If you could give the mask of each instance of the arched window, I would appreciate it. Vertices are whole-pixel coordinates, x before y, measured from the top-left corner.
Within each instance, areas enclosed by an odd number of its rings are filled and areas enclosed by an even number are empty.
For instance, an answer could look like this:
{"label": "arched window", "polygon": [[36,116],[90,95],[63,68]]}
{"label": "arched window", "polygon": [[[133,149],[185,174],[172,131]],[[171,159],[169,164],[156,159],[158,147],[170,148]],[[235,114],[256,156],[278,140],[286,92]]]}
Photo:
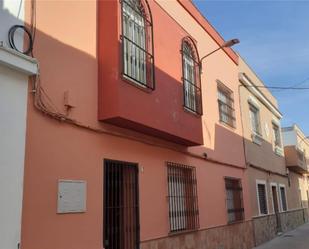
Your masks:
{"label": "arched window", "polygon": [[193,112],[198,114],[202,114],[201,98],[200,79],[199,59],[197,51],[192,39],[188,37],[183,40],[182,45],[183,69],[183,82],[184,104],[185,108]]}
{"label": "arched window", "polygon": [[143,3],[139,0],[122,0],[122,34],[123,56],[123,76],[127,79],[137,84],[137,85],[149,88],[154,90],[154,61],[153,57],[152,20],[151,13],[147,2]]}

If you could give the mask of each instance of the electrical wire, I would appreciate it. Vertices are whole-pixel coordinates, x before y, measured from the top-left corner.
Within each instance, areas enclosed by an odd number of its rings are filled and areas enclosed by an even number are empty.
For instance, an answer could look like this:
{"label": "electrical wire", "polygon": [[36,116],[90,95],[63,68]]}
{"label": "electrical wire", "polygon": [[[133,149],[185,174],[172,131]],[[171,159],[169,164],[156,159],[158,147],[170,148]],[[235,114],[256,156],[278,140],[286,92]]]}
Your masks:
{"label": "electrical wire", "polygon": [[[32,53],[33,47],[33,37],[30,30],[29,29],[22,25],[14,25],[9,29],[8,36],[9,43],[10,47],[21,53],[28,55],[28,54]],[[27,35],[28,36],[29,44],[27,49],[23,51],[18,49],[15,43],[15,32],[19,29],[20,29],[24,31]]]}

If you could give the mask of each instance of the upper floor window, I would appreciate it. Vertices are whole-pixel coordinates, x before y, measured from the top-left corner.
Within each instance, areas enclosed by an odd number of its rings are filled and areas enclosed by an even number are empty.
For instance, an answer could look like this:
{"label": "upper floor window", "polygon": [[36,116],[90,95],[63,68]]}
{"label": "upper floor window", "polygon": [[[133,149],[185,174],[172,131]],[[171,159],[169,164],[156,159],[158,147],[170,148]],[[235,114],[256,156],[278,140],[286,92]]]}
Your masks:
{"label": "upper floor window", "polygon": [[234,102],[233,98],[232,91],[231,91],[225,87],[220,85],[219,87],[218,85],[218,101],[219,113],[220,121],[232,127],[235,127],[235,119]]}
{"label": "upper floor window", "polygon": [[199,227],[199,218],[197,195],[197,185],[195,168],[193,167],[178,164],[167,162],[168,178],[168,193],[169,211],[170,231],[173,232],[198,229]]}
{"label": "upper floor window", "polygon": [[249,103],[249,108],[250,118],[252,130],[255,135],[258,135],[262,136],[260,122],[260,116],[259,109],[257,108],[253,105]]}
{"label": "upper floor window", "polygon": [[193,112],[198,114],[202,114],[201,97],[200,79],[199,60],[198,56],[197,51],[193,42],[189,37],[188,37],[183,40],[182,45],[183,69],[183,79],[184,101],[184,107]]}
{"label": "upper floor window", "polygon": [[272,124],[273,132],[273,137],[275,146],[281,147],[282,146],[281,142],[280,129],[278,125],[274,123]]}
{"label": "upper floor window", "polygon": [[125,78],[140,86],[147,88],[154,89],[154,67],[152,29],[152,19],[150,10],[148,5],[141,2],[141,0],[122,0],[122,29],[123,63],[123,74]]}

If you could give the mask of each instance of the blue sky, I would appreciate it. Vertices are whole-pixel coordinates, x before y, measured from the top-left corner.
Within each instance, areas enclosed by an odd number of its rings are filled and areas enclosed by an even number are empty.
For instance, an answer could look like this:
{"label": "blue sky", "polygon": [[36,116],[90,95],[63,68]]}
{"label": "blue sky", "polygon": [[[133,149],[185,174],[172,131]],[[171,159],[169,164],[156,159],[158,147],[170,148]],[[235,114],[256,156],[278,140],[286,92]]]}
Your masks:
{"label": "blue sky", "polygon": [[[241,43],[234,47],[260,77],[267,86],[289,86],[304,82],[298,87],[309,87],[309,0],[305,1],[299,1],[295,0],[287,1],[266,1],[258,0],[254,1],[250,0],[236,1],[228,0],[224,1],[194,0],[194,2],[204,15],[226,40],[233,38],[239,38]],[[280,109],[284,116],[282,123],[282,127],[296,123],[302,128],[306,135],[309,135],[309,90],[273,90],[272,92],[279,101]]]}

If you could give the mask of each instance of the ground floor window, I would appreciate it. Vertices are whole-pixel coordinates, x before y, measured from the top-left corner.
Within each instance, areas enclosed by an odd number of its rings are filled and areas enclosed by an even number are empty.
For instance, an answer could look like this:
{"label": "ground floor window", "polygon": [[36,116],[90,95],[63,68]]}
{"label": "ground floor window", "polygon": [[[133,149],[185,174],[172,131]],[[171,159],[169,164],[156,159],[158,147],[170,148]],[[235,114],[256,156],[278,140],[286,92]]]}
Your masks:
{"label": "ground floor window", "polygon": [[268,214],[267,196],[266,183],[267,182],[258,181],[257,184],[257,197],[259,209],[259,214],[262,215]]}
{"label": "ground floor window", "polygon": [[110,160],[105,160],[104,163],[104,247],[107,249],[139,249],[139,213],[138,190],[138,168],[137,164]]}
{"label": "ground floor window", "polygon": [[188,166],[169,162],[167,163],[168,183],[168,194],[169,210],[170,232],[176,232],[186,230],[191,230],[199,228],[199,219],[197,191],[197,185],[195,168]]}
{"label": "ground floor window", "polygon": [[280,193],[281,205],[282,211],[287,211],[287,205],[286,194],[285,187],[284,185],[280,185]]}
{"label": "ground floor window", "polygon": [[243,197],[242,190],[241,182],[239,179],[225,178],[226,197],[228,217],[228,222],[230,223],[242,220],[244,219]]}

